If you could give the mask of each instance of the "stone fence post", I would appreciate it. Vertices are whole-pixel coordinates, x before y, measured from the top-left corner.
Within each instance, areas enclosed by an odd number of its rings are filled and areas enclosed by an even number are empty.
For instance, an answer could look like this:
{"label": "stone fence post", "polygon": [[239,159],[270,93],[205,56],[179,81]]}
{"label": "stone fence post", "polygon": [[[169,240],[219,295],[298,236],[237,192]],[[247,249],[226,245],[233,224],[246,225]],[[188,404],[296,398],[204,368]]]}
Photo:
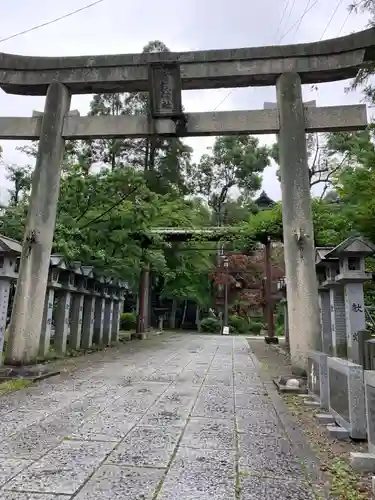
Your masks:
{"label": "stone fence post", "polygon": [[54,348],[57,353],[63,355],[66,353],[68,340],[70,334],[71,326],[72,293],[76,290],[75,285],[75,273],[67,264],[66,268],[60,270],[60,279],[61,287],[54,290],[57,297],[55,325]]}
{"label": "stone fence post", "polygon": [[104,277],[95,275],[95,293],[96,297],[95,302],[94,328],[94,335],[93,340],[94,344],[99,345],[103,345],[103,337],[104,315],[105,309],[104,284]]}
{"label": "stone fence post", "polygon": [[118,342],[119,338],[120,308],[120,298],[119,296],[120,290],[118,282],[113,281],[111,286],[113,303],[112,322],[112,329],[111,338],[112,342]]}
{"label": "stone fence post", "polygon": [[3,236],[0,236],[0,356],[0,366],[2,363],[2,357],[8,313],[8,309],[10,297],[11,285],[16,281],[18,276],[17,267],[17,260],[21,254],[22,246],[17,242]]}
{"label": "stone fence post", "polygon": [[60,272],[67,269],[67,264],[63,256],[58,254],[53,254],[50,258],[50,264],[45,298],[43,315],[40,335],[39,344],[39,356],[44,359],[50,348],[51,339],[52,333],[53,315],[55,292],[61,289],[62,286],[59,282],[60,276]]}
{"label": "stone fence post", "polygon": [[93,341],[94,330],[95,312],[96,297],[95,286],[95,278],[94,273],[93,266],[82,266],[83,273],[85,280],[84,282],[85,290],[83,310],[82,337],[81,344],[82,349],[90,349],[92,345]]}
{"label": "stone fence post", "polygon": [[104,292],[105,304],[104,316],[103,333],[103,345],[110,345],[111,341],[112,332],[113,310],[113,298],[110,291],[109,286],[111,282],[111,279],[107,278],[105,280]]}
{"label": "stone fence post", "polygon": [[69,347],[76,350],[80,349],[81,345],[84,300],[85,296],[85,277],[80,262],[73,262],[71,266],[74,273],[75,285],[76,287],[72,294],[71,318],[70,325]]}

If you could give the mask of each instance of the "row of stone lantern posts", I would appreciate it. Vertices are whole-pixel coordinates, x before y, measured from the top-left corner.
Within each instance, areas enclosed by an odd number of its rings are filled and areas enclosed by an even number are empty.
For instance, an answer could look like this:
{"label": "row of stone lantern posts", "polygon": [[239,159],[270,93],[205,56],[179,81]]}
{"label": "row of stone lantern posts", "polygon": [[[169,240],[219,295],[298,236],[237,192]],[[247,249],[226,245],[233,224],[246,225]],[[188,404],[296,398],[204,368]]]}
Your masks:
{"label": "row of stone lantern posts", "polygon": [[[72,349],[89,349],[93,344],[105,346],[118,340],[119,336],[120,316],[123,310],[124,296],[128,287],[125,282],[98,275],[93,267],[83,265],[79,262],[68,263],[61,254],[51,255],[49,275],[45,301],[39,348],[39,357],[45,358],[52,345],[55,353],[64,354],[68,347]],[[0,352],[2,352],[4,343],[11,288],[17,281],[17,272],[18,258],[21,252],[21,245],[16,241],[0,236]]]}
{"label": "row of stone lantern posts", "polygon": [[[375,247],[359,237],[350,237],[335,247],[316,247],[316,270],[318,285],[318,295],[320,315],[320,336],[316,344],[320,346],[319,350],[330,356],[342,358],[361,364],[363,360],[363,336],[366,330],[366,323],[364,297],[364,283],[372,279],[372,275],[365,272],[365,258],[375,253]],[[279,280],[278,289],[284,293],[284,331],[287,344],[289,340],[288,310],[287,303],[287,285],[285,280]]]}
{"label": "row of stone lantern posts", "polygon": [[321,351],[331,356],[346,359],[355,363],[363,364],[363,345],[366,328],[366,322],[364,296],[364,283],[372,279],[372,274],[366,273],[365,268],[365,258],[375,253],[375,247],[359,237],[351,237],[334,247],[316,247],[316,268],[318,284],[321,332]]}
{"label": "row of stone lantern posts", "polygon": [[313,407],[317,406],[326,411],[315,415],[318,422],[327,426],[328,434],[337,439],[347,439],[368,440],[368,453],[352,453],[350,457],[352,466],[358,470],[375,471],[375,372],[373,364],[369,362],[370,345],[374,342],[370,331],[366,330],[366,318],[364,298],[364,283],[372,278],[372,274],[365,271],[365,258],[375,254],[375,247],[360,237],[350,237],[335,247],[317,247],[315,260],[318,285],[318,295],[320,314],[320,332],[317,332],[316,348],[308,353],[307,385],[309,394],[315,401],[306,400],[306,404]]}

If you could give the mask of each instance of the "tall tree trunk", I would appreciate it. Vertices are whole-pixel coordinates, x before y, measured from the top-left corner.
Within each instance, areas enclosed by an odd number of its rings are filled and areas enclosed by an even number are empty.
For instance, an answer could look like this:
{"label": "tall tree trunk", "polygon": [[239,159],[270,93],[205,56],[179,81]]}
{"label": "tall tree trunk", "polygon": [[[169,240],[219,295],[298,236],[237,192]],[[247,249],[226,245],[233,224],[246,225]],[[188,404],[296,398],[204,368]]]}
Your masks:
{"label": "tall tree trunk", "polygon": [[196,308],[196,320],[195,320],[198,333],[200,333],[201,329],[200,314],[200,307],[197,303]]}
{"label": "tall tree trunk", "polygon": [[184,302],[184,306],[182,318],[180,329],[181,327],[181,330],[184,324],[186,319],[187,307],[187,302],[189,301],[185,300]]}
{"label": "tall tree trunk", "polygon": [[174,329],[177,327],[175,326],[176,320],[177,304],[177,300],[175,299],[173,299],[171,312],[169,320],[169,325],[170,329]]}

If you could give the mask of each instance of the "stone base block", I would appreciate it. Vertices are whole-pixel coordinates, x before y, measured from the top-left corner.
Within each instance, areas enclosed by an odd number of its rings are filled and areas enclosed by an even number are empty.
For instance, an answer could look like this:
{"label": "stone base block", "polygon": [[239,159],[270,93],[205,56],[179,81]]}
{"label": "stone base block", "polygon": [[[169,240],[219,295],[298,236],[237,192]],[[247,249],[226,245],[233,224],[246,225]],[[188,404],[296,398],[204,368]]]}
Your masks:
{"label": "stone base block", "polygon": [[366,453],[352,452],[349,457],[351,465],[354,470],[362,473],[375,472],[375,454]]}
{"label": "stone base block", "polygon": [[120,341],[130,341],[132,336],[131,332],[121,332],[120,335]]}
{"label": "stone base block", "polygon": [[264,339],[267,344],[278,344],[279,342],[279,338],[274,336],[274,337],[265,336]]}
{"label": "stone base block", "polygon": [[372,479],[372,488],[374,496],[375,496],[375,476],[373,476]]}
{"label": "stone base block", "polygon": [[316,414],[315,417],[319,424],[328,425],[334,424],[335,423],[335,419],[334,418],[331,414],[323,413],[318,413],[320,414]]}
{"label": "stone base block", "polygon": [[342,427],[337,426],[333,425],[327,425],[327,427],[326,428],[331,438],[339,440],[349,440],[350,435],[348,430]]}
{"label": "stone base block", "polygon": [[316,408],[320,408],[320,403],[317,401],[306,399],[304,401],[304,405],[309,407]]}
{"label": "stone base block", "polygon": [[142,340],[147,339],[148,335],[147,333],[132,333],[131,338]]}
{"label": "stone base block", "polygon": [[33,382],[51,377],[60,374],[60,370],[53,370],[49,365],[37,364],[39,365],[19,366],[12,366],[8,365],[6,366],[0,367],[0,382],[12,380],[17,379],[22,379],[29,380]]}

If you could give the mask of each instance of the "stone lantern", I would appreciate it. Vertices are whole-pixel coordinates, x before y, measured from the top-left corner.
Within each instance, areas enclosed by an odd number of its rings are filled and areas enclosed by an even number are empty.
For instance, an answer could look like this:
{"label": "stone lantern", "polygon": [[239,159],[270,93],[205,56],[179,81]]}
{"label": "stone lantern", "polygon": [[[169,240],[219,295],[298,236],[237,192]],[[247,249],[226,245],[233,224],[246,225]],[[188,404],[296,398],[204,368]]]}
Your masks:
{"label": "stone lantern", "polygon": [[[17,267],[17,260],[21,254],[22,246],[16,241],[1,235],[0,236],[0,355],[3,351],[3,347],[5,338],[5,333],[7,322],[8,312],[8,308],[12,283],[15,282],[18,276]],[[2,356],[0,359],[0,365],[2,362]]]}
{"label": "stone lantern", "polygon": [[316,256],[315,260],[318,285],[318,296],[321,328],[322,350],[325,353],[331,356],[333,355],[333,334],[332,325],[334,325],[334,321],[332,321],[331,306],[334,307],[334,293],[333,286],[336,286],[335,277],[337,265],[337,260],[327,260],[326,256],[334,247],[316,247]]}
{"label": "stone lantern", "polygon": [[364,294],[363,286],[364,282],[372,279],[372,275],[365,272],[365,258],[375,253],[375,247],[371,244],[360,237],[349,237],[328,253],[326,257],[338,259],[339,265],[339,272],[335,277],[335,282],[344,288],[344,304],[346,329],[347,357],[351,361],[361,364],[360,344],[359,339],[360,332],[366,329],[365,315]]}

